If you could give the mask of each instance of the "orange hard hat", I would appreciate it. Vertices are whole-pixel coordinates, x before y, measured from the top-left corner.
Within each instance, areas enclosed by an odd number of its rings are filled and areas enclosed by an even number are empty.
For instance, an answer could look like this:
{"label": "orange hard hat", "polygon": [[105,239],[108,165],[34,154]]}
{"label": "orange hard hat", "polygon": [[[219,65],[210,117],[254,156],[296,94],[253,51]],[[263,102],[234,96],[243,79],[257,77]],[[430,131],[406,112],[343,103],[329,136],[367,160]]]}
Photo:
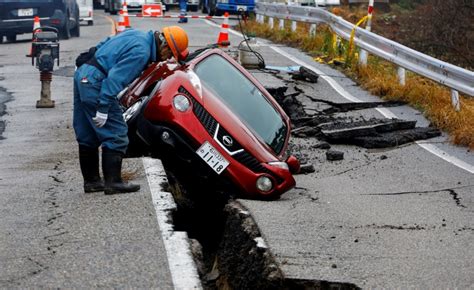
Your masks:
{"label": "orange hard hat", "polygon": [[188,46],[188,37],[185,31],[181,27],[177,26],[171,26],[163,28],[163,34],[165,38],[167,43],[171,50],[175,59],[180,61],[186,59],[189,53]]}

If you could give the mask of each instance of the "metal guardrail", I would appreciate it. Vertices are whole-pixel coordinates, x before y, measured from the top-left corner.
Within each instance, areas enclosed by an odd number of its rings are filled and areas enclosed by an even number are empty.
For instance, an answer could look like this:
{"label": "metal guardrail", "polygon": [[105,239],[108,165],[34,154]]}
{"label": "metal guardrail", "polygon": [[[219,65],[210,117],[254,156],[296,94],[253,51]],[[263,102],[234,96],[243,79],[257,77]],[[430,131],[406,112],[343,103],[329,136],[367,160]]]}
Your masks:
{"label": "metal guardrail", "polygon": [[290,6],[282,4],[272,4],[257,2],[255,11],[257,17],[266,16],[273,18],[289,20],[314,24],[321,23],[327,23],[335,33],[346,40],[350,39],[352,30],[355,29],[355,34],[354,43],[361,48],[375,55],[391,62],[401,67],[433,80],[457,91],[452,93],[453,97],[459,91],[474,97],[474,72],[462,68],[437,59],[414,50],[395,42],[361,28],[357,27],[353,24],[321,8],[296,6]]}

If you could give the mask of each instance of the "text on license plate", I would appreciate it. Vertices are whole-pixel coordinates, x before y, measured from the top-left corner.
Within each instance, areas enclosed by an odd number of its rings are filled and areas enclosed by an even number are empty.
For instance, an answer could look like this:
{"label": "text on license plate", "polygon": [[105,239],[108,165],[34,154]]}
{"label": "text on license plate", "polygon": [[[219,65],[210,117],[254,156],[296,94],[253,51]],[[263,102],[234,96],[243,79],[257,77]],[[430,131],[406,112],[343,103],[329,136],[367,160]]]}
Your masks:
{"label": "text on license plate", "polygon": [[237,11],[247,11],[247,6],[245,6],[237,5]]}
{"label": "text on license plate", "polygon": [[206,142],[201,145],[201,146],[196,152],[214,171],[218,174],[222,173],[229,164],[229,163],[210,143],[206,141]]}
{"label": "text on license plate", "polygon": [[18,9],[18,16],[33,16],[33,8],[29,8],[27,9]]}

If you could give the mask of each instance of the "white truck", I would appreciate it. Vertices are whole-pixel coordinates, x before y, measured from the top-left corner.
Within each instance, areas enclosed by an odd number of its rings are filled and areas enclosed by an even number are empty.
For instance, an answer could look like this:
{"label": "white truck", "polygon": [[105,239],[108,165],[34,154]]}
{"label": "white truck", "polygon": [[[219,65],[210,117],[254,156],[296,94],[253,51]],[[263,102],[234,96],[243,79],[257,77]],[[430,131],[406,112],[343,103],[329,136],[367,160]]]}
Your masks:
{"label": "white truck", "polygon": [[88,26],[93,25],[93,0],[76,0],[77,3],[79,8],[79,18],[81,22],[86,21]]}

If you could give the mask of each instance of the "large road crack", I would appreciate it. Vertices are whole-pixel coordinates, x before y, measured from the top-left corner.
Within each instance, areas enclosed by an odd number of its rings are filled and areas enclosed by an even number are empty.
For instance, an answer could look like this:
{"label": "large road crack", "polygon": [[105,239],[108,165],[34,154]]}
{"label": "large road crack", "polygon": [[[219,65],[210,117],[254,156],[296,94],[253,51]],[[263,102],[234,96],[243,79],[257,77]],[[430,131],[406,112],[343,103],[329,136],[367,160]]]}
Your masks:
{"label": "large road crack", "polygon": [[53,169],[55,172],[49,176],[53,179],[54,183],[46,191],[47,196],[43,202],[47,205],[48,217],[46,221],[46,226],[52,233],[46,235],[42,238],[46,241],[46,247],[49,253],[53,255],[57,253],[58,248],[64,244],[61,238],[64,235],[68,233],[68,232],[63,226],[58,223],[58,221],[64,214],[64,212],[60,210],[60,205],[58,201],[58,195],[59,191],[58,188],[59,184],[64,183],[60,178],[60,177],[64,170],[61,171],[62,161],[58,161],[55,165]]}
{"label": "large road crack", "polygon": [[474,187],[474,185],[465,185],[467,186],[462,186],[458,187],[441,189],[434,190],[416,191],[391,192],[387,193],[374,193],[360,194],[363,195],[368,195],[389,196],[403,195],[414,194],[428,194],[445,192],[449,193],[455,202],[457,206],[465,208],[467,207],[465,205],[461,203],[461,199],[456,191],[458,189],[462,189]]}

